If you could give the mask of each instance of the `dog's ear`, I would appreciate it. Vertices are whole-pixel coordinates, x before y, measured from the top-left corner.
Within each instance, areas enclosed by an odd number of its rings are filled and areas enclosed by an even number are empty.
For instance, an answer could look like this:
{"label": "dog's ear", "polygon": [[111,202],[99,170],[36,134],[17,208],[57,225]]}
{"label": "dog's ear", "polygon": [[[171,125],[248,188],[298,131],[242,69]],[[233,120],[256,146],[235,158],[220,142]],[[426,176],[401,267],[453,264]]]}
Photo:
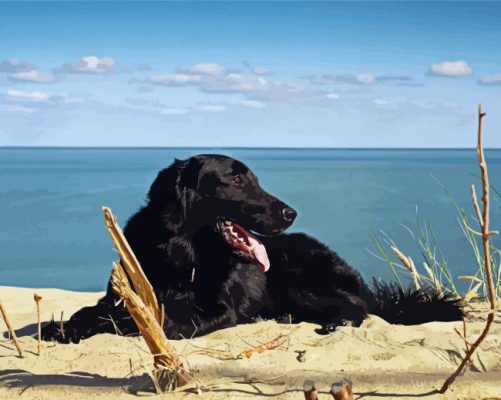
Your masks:
{"label": "dog's ear", "polygon": [[177,185],[178,195],[178,199],[181,206],[183,219],[186,223],[188,216],[188,212],[197,196],[199,184],[200,172],[202,167],[202,163],[197,158],[193,157],[187,160],[187,161],[180,171]]}
{"label": "dog's ear", "polygon": [[148,197],[150,204],[154,206],[163,207],[170,203],[175,203],[178,199],[178,195],[179,191],[177,186],[180,174],[184,161],[175,159],[175,161],[168,167],[160,171],[152,184],[148,193]]}
{"label": "dog's ear", "polygon": [[148,196],[151,205],[159,208],[163,208],[169,205],[177,205],[180,209],[181,215],[184,221],[186,221],[189,208],[196,196],[196,192],[198,188],[199,177],[202,166],[198,159],[193,157],[189,159],[181,161],[176,159],[169,167],[159,172],[149,191]]}

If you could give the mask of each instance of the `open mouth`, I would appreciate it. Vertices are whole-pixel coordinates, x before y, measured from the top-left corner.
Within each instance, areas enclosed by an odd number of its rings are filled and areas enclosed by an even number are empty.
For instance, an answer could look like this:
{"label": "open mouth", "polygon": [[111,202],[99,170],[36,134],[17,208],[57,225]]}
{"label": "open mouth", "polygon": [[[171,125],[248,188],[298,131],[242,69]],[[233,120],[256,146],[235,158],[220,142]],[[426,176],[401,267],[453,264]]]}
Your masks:
{"label": "open mouth", "polygon": [[252,234],[241,226],[229,220],[218,222],[217,227],[228,244],[242,257],[253,260],[260,264],[262,271],[265,272],[269,270],[270,266],[270,262],[264,245]]}

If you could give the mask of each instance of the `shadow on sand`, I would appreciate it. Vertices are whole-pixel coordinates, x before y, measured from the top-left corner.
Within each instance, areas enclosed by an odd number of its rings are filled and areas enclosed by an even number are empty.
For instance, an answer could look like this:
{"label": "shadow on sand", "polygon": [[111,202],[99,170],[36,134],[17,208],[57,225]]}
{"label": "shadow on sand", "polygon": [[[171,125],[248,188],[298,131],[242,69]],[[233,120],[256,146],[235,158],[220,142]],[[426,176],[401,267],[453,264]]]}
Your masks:
{"label": "shadow on sand", "polygon": [[[21,389],[21,394],[30,388],[48,386],[68,386],[107,389],[120,388],[132,394],[138,394],[138,392],[154,392],[154,388],[150,377],[146,374],[137,377],[121,378],[115,378],[105,377],[100,375],[77,371],[66,374],[35,374],[19,369],[8,370],[0,371],[0,385],[12,389]],[[234,395],[247,395],[255,397],[271,398],[293,393],[302,394],[302,389],[289,389],[267,393],[257,386],[265,382],[244,380],[233,382],[235,383],[247,386],[247,388],[214,388],[209,391],[213,394],[219,393],[227,396]],[[438,393],[437,389],[425,392],[417,393],[390,393],[374,391],[366,392],[355,392],[355,399],[386,398],[424,398]],[[180,391],[197,394],[197,388],[191,388]],[[330,393],[326,391],[318,391],[319,394],[329,395]]]}
{"label": "shadow on sand", "polygon": [[[30,336],[36,337],[38,330],[38,324],[36,323],[32,323],[34,324],[29,324],[21,328],[17,329],[14,330],[16,334],[17,337]],[[6,339],[9,338],[9,333],[6,329],[2,334],[1,336]],[[49,324],[52,321],[42,321],[41,324],[42,328]]]}
{"label": "shadow on sand", "polygon": [[150,377],[146,374],[139,376],[124,378],[112,378],[90,373],[77,371],[66,374],[34,374],[30,372],[19,369],[8,370],[0,371],[0,387],[3,386],[11,389],[20,388],[22,393],[30,388],[45,386],[66,386],[96,388],[106,389],[115,388],[123,388],[126,392],[135,393],[142,391],[153,392],[154,388]]}

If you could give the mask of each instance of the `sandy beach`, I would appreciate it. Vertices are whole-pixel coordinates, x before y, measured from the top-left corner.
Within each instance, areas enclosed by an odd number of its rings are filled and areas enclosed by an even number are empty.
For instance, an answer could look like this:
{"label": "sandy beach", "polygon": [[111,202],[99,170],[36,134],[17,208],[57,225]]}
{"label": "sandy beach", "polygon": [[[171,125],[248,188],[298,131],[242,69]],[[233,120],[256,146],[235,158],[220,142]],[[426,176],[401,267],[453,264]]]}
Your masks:
{"label": "sandy beach", "polygon": [[[327,336],[319,336],[314,331],[316,325],[305,323],[290,325],[267,321],[222,330],[200,338],[172,342],[194,374],[202,398],[213,399],[254,397],[285,399],[303,399],[302,386],[305,379],[314,380],[321,400],[331,398],[328,392],[331,383],[342,378],[352,379],[356,398],[374,398],[397,399],[419,397],[430,399],[481,399],[501,395],[501,315],[497,320],[491,333],[474,357],[474,363],[466,373],[458,379],[446,395],[425,394],[439,387],[443,381],[455,368],[465,345],[454,329],[463,330],[462,323],[430,323],[412,327],[392,325],[372,315],[360,328],[345,327]],[[142,338],[128,338],[108,334],[98,335],[76,344],[61,344],[43,343],[41,356],[36,355],[37,341],[28,335],[36,333],[36,314],[33,293],[41,295],[42,321],[49,320],[53,312],[57,320],[64,309],[65,320],[80,307],[93,304],[102,294],[73,292],[56,289],[36,289],[5,287],[0,286],[0,297],[19,336],[25,358],[19,358],[12,343],[3,337],[0,343],[0,399],[78,399],[195,398],[198,389],[193,385],[174,393],[155,395],[148,373],[152,368],[152,359]],[[253,356],[249,359],[223,361],[213,357],[219,351],[235,354],[273,339],[281,334],[288,335],[288,341],[281,347]],[[478,303],[470,308],[467,327],[468,338],[473,341],[481,330],[487,308],[486,304]],[[298,362],[296,351],[305,351],[305,362]],[[5,332],[5,324],[0,320],[0,331]]]}

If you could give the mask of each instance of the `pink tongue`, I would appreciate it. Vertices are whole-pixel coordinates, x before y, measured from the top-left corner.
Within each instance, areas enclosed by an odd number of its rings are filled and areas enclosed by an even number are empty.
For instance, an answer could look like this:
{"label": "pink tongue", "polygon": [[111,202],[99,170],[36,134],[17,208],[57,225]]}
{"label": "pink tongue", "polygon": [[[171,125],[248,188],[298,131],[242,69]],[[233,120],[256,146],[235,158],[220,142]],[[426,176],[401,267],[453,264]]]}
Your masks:
{"label": "pink tongue", "polygon": [[256,259],[261,265],[263,269],[263,272],[267,272],[270,267],[270,262],[266,250],[265,246],[261,243],[254,237],[249,234],[248,239],[250,243],[250,249],[252,253]]}

